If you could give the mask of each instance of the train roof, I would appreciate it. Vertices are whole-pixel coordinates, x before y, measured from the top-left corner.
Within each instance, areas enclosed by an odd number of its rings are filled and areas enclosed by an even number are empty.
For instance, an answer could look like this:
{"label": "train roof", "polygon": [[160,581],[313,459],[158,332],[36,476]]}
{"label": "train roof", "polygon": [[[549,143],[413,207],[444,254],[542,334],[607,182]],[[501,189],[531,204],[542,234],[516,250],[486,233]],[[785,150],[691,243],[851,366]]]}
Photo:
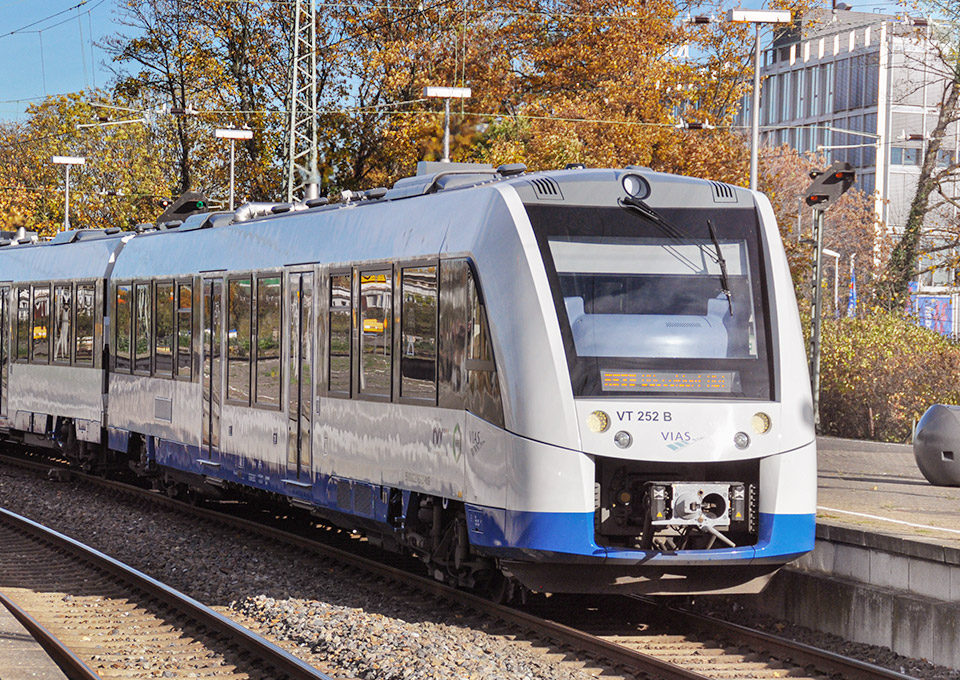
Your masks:
{"label": "train roof", "polygon": [[[260,269],[312,262],[349,262],[394,258],[416,253],[469,252],[472,241],[480,238],[493,203],[502,202],[503,192],[509,185],[523,203],[547,203],[580,206],[617,205],[628,185],[654,209],[675,206],[713,208],[720,204],[754,206],[751,191],[718,182],[657,172],[636,165],[620,169],[589,169],[581,166],[529,174],[521,163],[494,168],[484,164],[420,163],[417,176],[397,180],[393,187],[343,193],[341,202],[330,204],[324,199],[293,203],[251,203],[235,211],[192,214],[185,219],[138,227],[135,234],[114,228],[65,231],[49,241],[0,246],[0,280],[53,280],[107,276],[112,262],[116,260],[115,277],[182,275],[203,271]],[[116,256],[128,241],[126,257]]]}
{"label": "train roof", "polygon": [[0,248],[0,281],[52,281],[76,279],[93,279],[106,277],[119,251],[132,234],[122,232],[118,227],[110,229],[72,230],[60,233],[51,240],[4,246]]}

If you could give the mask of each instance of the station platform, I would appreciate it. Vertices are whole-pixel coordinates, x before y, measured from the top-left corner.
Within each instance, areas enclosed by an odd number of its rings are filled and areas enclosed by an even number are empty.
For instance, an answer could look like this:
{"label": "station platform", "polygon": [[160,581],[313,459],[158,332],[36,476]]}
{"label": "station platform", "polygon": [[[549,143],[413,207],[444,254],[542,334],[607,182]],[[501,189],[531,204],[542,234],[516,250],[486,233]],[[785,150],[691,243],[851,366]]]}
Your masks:
{"label": "station platform", "polygon": [[66,676],[30,634],[4,606],[0,605],[0,680],[66,680]]}
{"label": "station platform", "polygon": [[915,462],[912,445],[892,444],[820,437],[818,441],[818,525],[844,527],[898,539],[941,546],[960,551],[960,487],[940,487],[932,485],[923,477]]}
{"label": "station platform", "polygon": [[816,543],[814,550],[780,571],[762,595],[744,596],[742,602],[749,608],[848,640],[886,647],[902,655],[960,670],[960,533],[960,487],[938,487],[927,482],[916,465],[912,446],[818,437],[818,489]]}

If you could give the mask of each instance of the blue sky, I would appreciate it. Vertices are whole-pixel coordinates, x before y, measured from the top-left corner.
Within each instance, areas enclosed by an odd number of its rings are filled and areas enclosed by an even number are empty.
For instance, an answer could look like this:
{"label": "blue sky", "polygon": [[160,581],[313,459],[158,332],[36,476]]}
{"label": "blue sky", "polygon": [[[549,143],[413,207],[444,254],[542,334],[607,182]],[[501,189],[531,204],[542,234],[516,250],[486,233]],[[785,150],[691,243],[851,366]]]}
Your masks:
{"label": "blue sky", "polygon": [[[46,96],[80,91],[92,87],[103,87],[109,83],[111,74],[104,64],[108,57],[94,44],[103,37],[121,31],[123,27],[117,24],[115,10],[117,0],[0,0],[0,120],[15,120],[23,117],[27,105]],[[897,0],[845,0],[856,11],[879,11],[894,14],[900,9]],[[724,6],[756,8],[764,4],[766,0],[729,0]]]}
{"label": "blue sky", "polygon": [[12,120],[22,117],[27,105],[48,95],[74,92],[93,87],[102,87],[108,83],[111,75],[103,65],[108,57],[93,44],[104,36],[119,31],[121,27],[114,23],[116,0],[0,0],[0,120]]}

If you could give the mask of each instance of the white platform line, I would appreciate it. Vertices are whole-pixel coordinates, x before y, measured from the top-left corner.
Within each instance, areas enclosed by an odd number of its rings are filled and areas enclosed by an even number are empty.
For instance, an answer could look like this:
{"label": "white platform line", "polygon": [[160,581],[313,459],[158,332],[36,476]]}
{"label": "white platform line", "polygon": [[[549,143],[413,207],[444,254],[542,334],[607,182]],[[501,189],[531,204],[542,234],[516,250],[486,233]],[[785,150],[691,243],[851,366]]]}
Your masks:
{"label": "white platform line", "polygon": [[960,534],[960,530],[949,529],[927,525],[919,524],[862,513],[848,511],[822,506],[817,506],[819,510],[838,513],[876,520],[917,528],[956,534]]}

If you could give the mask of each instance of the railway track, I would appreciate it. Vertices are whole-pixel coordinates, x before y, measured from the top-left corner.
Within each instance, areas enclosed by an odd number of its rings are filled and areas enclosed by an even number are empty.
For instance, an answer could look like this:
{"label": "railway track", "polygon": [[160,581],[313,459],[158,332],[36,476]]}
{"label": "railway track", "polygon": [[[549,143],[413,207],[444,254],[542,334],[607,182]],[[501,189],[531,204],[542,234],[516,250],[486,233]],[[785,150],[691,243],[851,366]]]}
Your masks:
{"label": "railway track", "polygon": [[835,654],[643,598],[556,597],[543,599],[525,610],[499,605],[470,593],[455,590],[437,582],[382,563],[384,553],[376,561],[291,532],[210,509],[190,506],[129,485],[94,477],[91,481],[168,506],[206,520],[324,556],[362,574],[389,582],[392,589],[423,594],[463,607],[479,616],[496,619],[557,650],[627,677],[646,677],[664,680],[683,680],[761,678],[808,678],[816,680],[834,676],[852,680],[906,680],[909,676]]}
{"label": "railway track", "polygon": [[78,542],[13,513],[0,509],[0,598],[71,678],[129,678],[138,677],[239,679],[288,678],[292,680],[331,680],[328,676],[302,662],[285,651],[190,598]]}

